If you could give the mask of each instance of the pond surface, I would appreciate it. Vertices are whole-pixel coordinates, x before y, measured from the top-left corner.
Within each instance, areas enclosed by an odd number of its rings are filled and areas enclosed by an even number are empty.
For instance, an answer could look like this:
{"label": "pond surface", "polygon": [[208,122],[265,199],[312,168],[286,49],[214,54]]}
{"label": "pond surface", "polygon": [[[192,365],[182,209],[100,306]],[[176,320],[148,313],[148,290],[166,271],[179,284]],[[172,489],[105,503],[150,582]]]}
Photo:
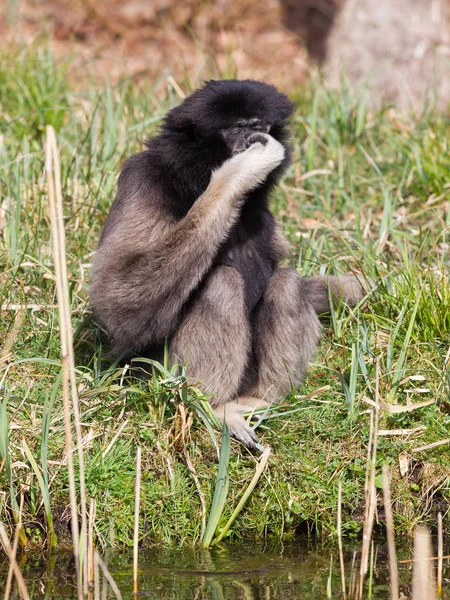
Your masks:
{"label": "pond surface", "polygon": [[[240,599],[248,600],[293,599],[309,600],[329,597],[337,599],[342,598],[338,552],[333,548],[325,549],[299,543],[293,543],[283,546],[223,545],[209,550],[195,549],[172,549],[157,548],[141,551],[139,561],[139,597],[178,600],[217,600]],[[56,554],[46,560],[26,552],[19,561],[32,600],[76,600],[76,593],[73,560],[70,555]],[[133,598],[132,589],[132,553],[116,554],[104,558],[124,600]],[[375,547],[373,579],[371,593],[367,584],[364,598],[389,599],[387,551],[384,545]],[[402,564],[400,569],[401,590],[410,598],[411,564]],[[100,576],[96,597],[100,600],[105,600],[116,597]],[[351,576],[352,566],[352,552],[347,552],[345,557],[347,586]],[[0,562],[0,590],[4,589],[7,564]],[[11,598],[18,599],[17,589]],[[96,600],[93,592],[90,600]]]}

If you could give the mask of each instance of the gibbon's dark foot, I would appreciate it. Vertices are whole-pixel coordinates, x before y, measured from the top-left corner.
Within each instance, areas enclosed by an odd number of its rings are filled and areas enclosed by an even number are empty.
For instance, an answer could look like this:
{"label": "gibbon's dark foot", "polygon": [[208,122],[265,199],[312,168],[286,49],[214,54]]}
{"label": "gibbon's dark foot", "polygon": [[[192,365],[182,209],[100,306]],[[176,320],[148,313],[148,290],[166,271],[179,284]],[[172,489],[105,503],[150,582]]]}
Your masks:
{"label": "gibbon's dark foot", "polygon": [[[235,401],[230,402],[214,408],[214,412],[220,423],[226,422],[231,436],[243,443],[248,449],[254,449],[258,443],[258,438],[254,430],[250,425],[249,421],[258,419],[258,414],[253,411],[266,408],[270,405],[263,400],[254,397],[244,396]],[[250,413],[247,419],[242,415]]]}

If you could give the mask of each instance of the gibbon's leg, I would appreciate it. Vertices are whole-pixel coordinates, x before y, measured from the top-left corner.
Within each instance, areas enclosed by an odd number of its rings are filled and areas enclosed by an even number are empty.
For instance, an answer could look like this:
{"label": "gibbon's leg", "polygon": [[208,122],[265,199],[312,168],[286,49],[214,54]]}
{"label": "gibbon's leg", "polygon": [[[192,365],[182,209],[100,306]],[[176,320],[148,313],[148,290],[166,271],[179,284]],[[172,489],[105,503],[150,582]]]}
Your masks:
{"label": "gibbon's leg", "polygon": [[366,288],[372,285],[372,282],[366,282],[360,275],[360,279],[353,275],[342,275],[340,276],[332,276],[314,277],[303,279],[303,287],[307,294],[309,300],[318,315],[330,312],[331,308],[330,303],[330,298],[335,306],[341,301],[350,307],[356,306],[363,298],[367,292]]}
{"label": "gibbon's leg", "polygon": [[257,381],[245,394],[272,402],[285,396],[293,388],[297,387],[306,373],[307,365],[314,353],[321,333],[321,325],[314,309],[306,293],[305,282],[296,271],[288,269],[278,269],[270,279],[261,303],[256,312],[254,327],[254,340],[257,365]]}
{"label": "gibbon's leg", "polygon": [[225,419],[231,434],[249,447],[254,446],[258,438],[242,415],[242,406],[233,400],[237,399],[238,389],[248,363],[251,345],[250,325],[245,305],[244,282],[239,272],[232,267],[222,266],[216,268],[208,277],[204,287],[188,312],[169,344],[169,356],[172,363],[186,363],[189,380],[206,394],[211,394],[210,402],[219,421]]}

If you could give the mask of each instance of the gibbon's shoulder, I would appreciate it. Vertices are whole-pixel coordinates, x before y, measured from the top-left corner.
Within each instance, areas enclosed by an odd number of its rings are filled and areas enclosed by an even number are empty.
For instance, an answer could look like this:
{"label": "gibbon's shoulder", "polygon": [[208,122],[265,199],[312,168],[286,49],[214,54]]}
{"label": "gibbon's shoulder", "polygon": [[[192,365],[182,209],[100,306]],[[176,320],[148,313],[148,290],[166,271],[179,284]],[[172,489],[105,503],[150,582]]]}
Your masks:
{"label": "gibbon's shoulder", "polygon": [[164,187],[167,185],[167,175],[171,168],[170,162],[170,153],[165,151],[152,141],[157,139],[153,138],[149,142],[149,147],[145,150],[131,156],[124,161],[118,180],[118,189],[115,203],[120,204],[126,201],[128,203],[144,202],[144,204],[152,204],[162,199]]}
{"label": "gibbon's shoulder", "polygon": [[151,180],[152,167],[147,150],[133,155],[125,160],[122,166],[118,181],[118,192],[116,200],[119,201],[125,198],[132,198],[140,194],[146,187]]}

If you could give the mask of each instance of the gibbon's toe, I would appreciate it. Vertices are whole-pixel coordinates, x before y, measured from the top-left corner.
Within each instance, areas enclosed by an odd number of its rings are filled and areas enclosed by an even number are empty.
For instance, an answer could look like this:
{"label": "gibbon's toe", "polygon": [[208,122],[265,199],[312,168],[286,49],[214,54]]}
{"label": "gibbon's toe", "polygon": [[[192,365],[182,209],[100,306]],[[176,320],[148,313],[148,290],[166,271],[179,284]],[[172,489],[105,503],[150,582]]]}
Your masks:
{"label": "gibbon's toe", "polygon": [[258,437],[246,419],[242,416],[242,412],[252,410],[247,406],[240,405],[235,402],[231,402],[213,408],[215,415],[221,424],[225,420],[231,436],[243,443],[248,449],[256,448],[256,444],[258,443]]}
{"label": "gibbon's toe", "polygon": [[243,443],[247,448],[252,449],[256,449],[258,442],[258,438],[256,434],[247,421],[242,417],[235,414],[231,420],[226,419],[229,430],[231,436]]}

